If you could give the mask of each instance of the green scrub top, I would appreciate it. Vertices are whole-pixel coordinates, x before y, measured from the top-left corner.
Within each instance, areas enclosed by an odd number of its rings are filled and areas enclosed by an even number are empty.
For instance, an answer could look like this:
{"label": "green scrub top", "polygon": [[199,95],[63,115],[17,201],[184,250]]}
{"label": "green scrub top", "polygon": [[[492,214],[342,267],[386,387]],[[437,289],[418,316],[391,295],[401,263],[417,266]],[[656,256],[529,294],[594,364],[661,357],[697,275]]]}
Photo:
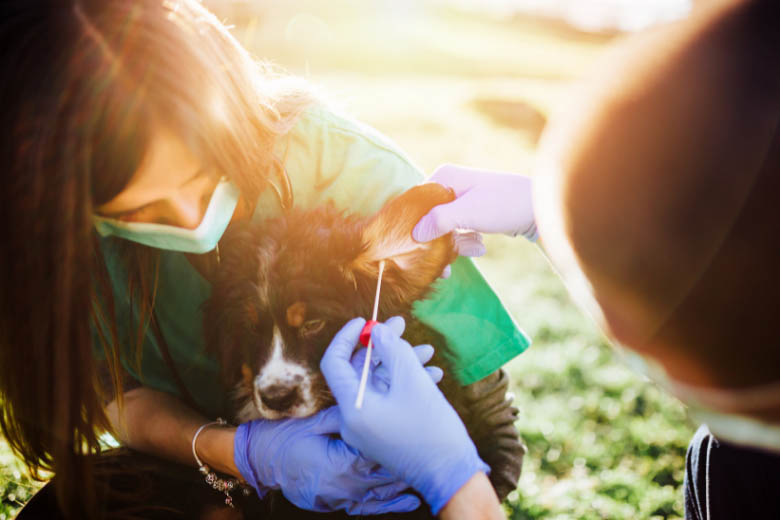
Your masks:
{"label": "green scrub top", "polygon": [[[339,208],[362,215],[370,215],[378,211],[386,201],[423,180],[423,175],[393,142],[373,129],[318,106],[306,111],[291,132],[277,143],[276,152],[284,164],[291,183],[296,208],[313,208],[330,200]],[[416,317],[445,335],[453,353],[453,375],[465,385],[483,378],[526,349],[530,343],[471,260],[460,257],[452,266],[452,276],[436,282],[435,290],[429,298],[415,303],[413,311]],[[220,387],[218,362],[206,353],[202,328],[202,304],[210,296],[210,285],[180,252],[162,251],[155,308],[161,330],[180,376],[195,400],[205,411],[215,416],[224,413],[225,391]],[[144,385],[176,395],[179,391],[157,345],[157,339],[150,329],[146,332],[139,374],[132,351],[137,342],[138,322],[130,308],[126,274],[117,247],[119,238],[100,238],[113,288],[118,337],[124,369]],[[281,215],[280,204],[271,190],[265,190],[258,202],[254,220]],[[96,342],[96,352],[102,351]]]}

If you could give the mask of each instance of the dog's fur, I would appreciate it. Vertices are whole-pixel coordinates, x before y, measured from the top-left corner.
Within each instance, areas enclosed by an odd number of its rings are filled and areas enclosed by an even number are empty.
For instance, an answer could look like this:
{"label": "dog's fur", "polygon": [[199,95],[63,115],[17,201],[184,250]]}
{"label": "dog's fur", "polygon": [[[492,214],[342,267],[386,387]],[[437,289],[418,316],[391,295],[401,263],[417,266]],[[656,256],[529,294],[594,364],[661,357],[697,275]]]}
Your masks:
{"label": "dog's fur", "polygon": [[206,342],[220,360],[223,381],[234,397],[234,419],[239,422],[260,418],[304,417],[335,403],[319,370],[319,362],[332,337],[351,317],[371,315],[380,260],[386,259],[378,317],[380,321],[396,315],[404,316],[408,324],[404,336],[411,344],[431,343],[437,349],[433,363],[443,368],[446,376],[439,386],[464,419],[458,405],[460,385],[448,374],[447,346],[443,336],[413,318],[411,304],[427,295],[432,284],[456,255],[451,234],[425,244],[412,240],[411,231],[417,221],[435,205],[454,200],[451,191],[437,184],[424,184],[411,189],[387,204],[378,214],[369,218],[347,215],[334,209],[331,205],[308,211],[292,211],[285,216],[258,224],[248,224],[230,230],[221,243],[221,263],[205,312]]}
{"label": "dog's fur", "polygon": [[371,316],[380,259],[387,259],[380,301],[379,320],[400,314],[410,320],[411,333],[418,327],[410,315],[412,303],[425,295],[432,283],[455,257],[451,235],[447,235],[428,243],[417,243],[411,237],[411,228],[431,206],[453,199],[451,192],[436,184],[423,184],[388,203],[375,217],[369,219],[344,215],[329,205],[312,211],[294,211],[282,218],[234,229],[222,240],[221,264],[205,314],[207,342],[221,360],[223,380],[232,390],[237,404],[235,419],[242,421],[258,418],[306,417],[334,402],[319,371],[319,362],[330,340],[345,322],[356,316]]}

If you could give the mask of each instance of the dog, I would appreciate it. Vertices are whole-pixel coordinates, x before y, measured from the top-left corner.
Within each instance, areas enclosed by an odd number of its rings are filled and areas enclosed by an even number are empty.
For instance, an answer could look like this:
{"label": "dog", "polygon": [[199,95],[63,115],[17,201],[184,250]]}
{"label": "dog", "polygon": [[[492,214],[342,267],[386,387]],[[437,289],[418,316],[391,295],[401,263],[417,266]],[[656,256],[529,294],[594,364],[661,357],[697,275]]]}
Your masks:
{"label": "dog", "polygon": [[[220,244],[221,261],[203,314],[207,346],[220,362],[222,382],[232,395],[232,419],[238,423],[260,418],[273,419],[309,416],[335,403],[318,366],[333,336],[348,320],[356,316],[371,317],[380,260],[386,261],[379,304],[378,320],[401,315],[407,322],[404,338],[412,344],[433,344],[436,353],[431,363],[441,367],[445,374],[439,386],[469,428],[469,420],[480,416],[473,408],[473,396],[448,374],[447,343],[442,335],[414,318],[411,304],[430,295],[432,285],[457,255],[451,233],[427,243],[416,242],[410,234],[414,226],[433,206],[455,200],[452,191],[433,182],[416,186],[387,203],[374,217],[362,217],[338,211],[330,204],[310,210],[292,210],[284,216],[259,223],[231,226]],[[512,423],[517,412],[506,400],[506,381],[502,381],[488,406],[492,411],[503,407],[503,421],[487,420],[500,431],[492,441],[490,428],[474,424],[486,446],[476,445],[491,469],[491,478],[501,498],[515,487],[524,450]],[[493,478],[503,475],[500,487]],[[506,446],[514,457],[507,457]],[[502,447],[489,444],[496,440]]]}

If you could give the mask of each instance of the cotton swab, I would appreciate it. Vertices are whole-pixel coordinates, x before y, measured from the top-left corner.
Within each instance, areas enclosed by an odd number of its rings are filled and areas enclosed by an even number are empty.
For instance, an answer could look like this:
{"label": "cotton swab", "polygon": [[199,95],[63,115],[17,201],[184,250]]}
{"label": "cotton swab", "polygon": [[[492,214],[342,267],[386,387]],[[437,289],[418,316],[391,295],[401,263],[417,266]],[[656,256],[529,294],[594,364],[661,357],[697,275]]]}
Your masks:
{"label": "cotton swab", "polygon": [[[371,339],[369,334],[366,355],[360,381],[355,405],[357,409],[361,409],[362,407],[369,369],[371,361],[372,345]],[[374,303],[371,322],[376,323],[378,312],[378,308],[381,285],[385,264],[385,260],[381,260],[379,263],[379,272],[378,276]]]}

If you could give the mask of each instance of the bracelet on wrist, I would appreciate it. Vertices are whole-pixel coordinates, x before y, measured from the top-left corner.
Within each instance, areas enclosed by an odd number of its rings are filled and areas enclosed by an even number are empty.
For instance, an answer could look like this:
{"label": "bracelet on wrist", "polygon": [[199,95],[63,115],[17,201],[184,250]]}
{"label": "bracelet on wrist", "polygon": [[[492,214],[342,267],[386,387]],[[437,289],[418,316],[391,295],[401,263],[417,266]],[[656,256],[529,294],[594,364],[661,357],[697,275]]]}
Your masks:
{"label": "bracelet on wrist", "polygon": [[248,496],[251,492],[251,487],[239,479],[235,478],[229,478],[225,479],[221,478],[207,465],[201,461],[197,454],[196,447],[196,443],[199,436],[205,429],[211,426],[224,426],[228,424],[224,419],[218,418],[217,420],[206,423],[200,426],[196,431],[192,440],[192,454],[198,466],[199,471],[205,478],[206,483],[215,490],[225,494],[225,504],[234,508],[233,497],[229,494],[237,488],[241,488],[243,495]]}

